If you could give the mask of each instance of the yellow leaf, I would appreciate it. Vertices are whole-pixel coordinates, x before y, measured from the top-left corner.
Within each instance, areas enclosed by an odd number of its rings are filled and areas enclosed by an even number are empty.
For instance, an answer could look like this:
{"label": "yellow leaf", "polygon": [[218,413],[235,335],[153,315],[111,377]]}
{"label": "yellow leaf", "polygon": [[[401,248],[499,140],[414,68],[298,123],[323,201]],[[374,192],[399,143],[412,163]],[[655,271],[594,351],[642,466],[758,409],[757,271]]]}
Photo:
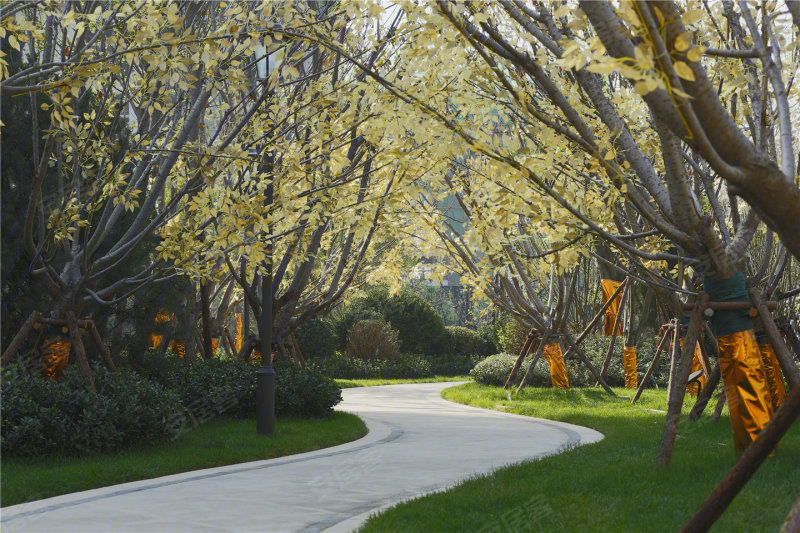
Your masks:
{"label": "yellow leaf", "polygon": [[556,17],[563,17],[569,14],[571,10],[570,6],[565,4],[558,8],[553,14]]}
{"label": "yellow leaf", "polygon": [[688,50],[692,43],[694,34],[693,32],[684,32],[677,36],[674,43],[674,48],[678,51],[682,52]]}
{"label": "yellow leaf", "polygon": [[15,35],[10,35],[8,39],[10,46],[18,51],[20,51],[20,45]]}
{"label": "yellow leaf", "polygon": [[705,54],[706,48],[705,46],[694,46],[687,52],[686,57],[690,62],[695,62],[700,60],[703,56]]}
{"label": "yellow leaf", "polygon": [[690,81],[696,81],[694,74],[690,67],[684,62],[679,61],[674,63],[674,67],[677,74],[680,78]]}
{"label": "yellow leaf", "polygon": [[615,66],[613,63],[593,63],[585,68],[586,70],[600,74],[609,74],[614,70]]}
{"label": "yellow leaf", "polygon": [[703,15],[703,9],[691,9],[682,15],[681,20],[686,25],[692,24],[700,19]]}

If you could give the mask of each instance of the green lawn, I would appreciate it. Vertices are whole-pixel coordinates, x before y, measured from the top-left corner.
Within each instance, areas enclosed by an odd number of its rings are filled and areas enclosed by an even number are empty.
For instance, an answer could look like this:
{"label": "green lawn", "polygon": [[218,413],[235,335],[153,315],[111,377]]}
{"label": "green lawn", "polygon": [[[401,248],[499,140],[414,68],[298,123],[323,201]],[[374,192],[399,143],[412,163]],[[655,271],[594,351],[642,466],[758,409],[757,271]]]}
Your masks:
{"label": "green lawn", "polygon": [[335,411],[329,418],[321,419],[278,418],[275,433],[269,437],[262,437],[256,433],[254,420],[222,417],[205,423],[169,442],[90,457],[53,457],[38,459],[15,459],[3,457],[1,469],[2,490],[0,504],[4,506],[100,487],[194,470],[276,457],[315,450],[358,439],[368,433],[365,424],[357,416]]}
{"label": "green lawn", "polygon": [[470,376],[435,376],[427,378],[389,379],[378,378],[356,379],[335,379],[336,383],[342,388],[347,388],[371,386],[417,383],[450,382],[448,381],[471,381]]}
{"label": "green lawn", "polygon": [[[493,474],[472,479],[451,490],[404,503],[370,519],[361,530],[371,532],[412,531],[416,532],[441,531],[571,531],[626,532],[677,531],[735,462],[729,418],[726,410],[718,424],[710,423],[710,411],[696,424],[683,417],[671,465],[662,471],[654,467],[665,415],[651,410],[665,410],[666,391],[647,390],[634,407],[629,402],[632,391],[615,389],[620,396],[614,399],[600,389],[526,389],[511,402],[502,389],[472,383],[443,391],[445,399],[491,409],[569,422],[597,429],[606,436],[601,442],[541,460],[505,468]],[[800,425],[796,425],[782,441],[780,449],[759,470],[714,527],[716,532],[777,532],[800,490]],[[694,402],[688,397],[685,415]]]}

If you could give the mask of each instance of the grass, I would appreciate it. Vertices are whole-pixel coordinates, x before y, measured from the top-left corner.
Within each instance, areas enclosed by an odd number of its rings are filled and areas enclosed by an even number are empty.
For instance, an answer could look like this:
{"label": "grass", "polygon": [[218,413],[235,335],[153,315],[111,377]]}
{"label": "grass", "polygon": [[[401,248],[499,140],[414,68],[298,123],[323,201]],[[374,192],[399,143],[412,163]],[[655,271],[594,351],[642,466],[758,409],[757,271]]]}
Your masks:
{"label": "grass", "polygon": [[358,439],[368,432],[363,420],[354,415],[335,411],[330,417],[321,419],[278,418],[274,435],[266,438],[255,433],[255,420],[223,417],[205,423],[171,441],[155,445],[88,457],[56,457],[19,459],[3,457],[1,471],[2,490],[0,505],[5,506],[84,490],[200,469],[277,457],[324,448]]}
{"label": "grass", "polygon": [[[605,532],[678,531],[736,461],[727,409],[718,423],[709,422],[713,401],[701,421],[694,423],[682,418],[671,464],[667,469],[656,469],[655,462],[665,416],[666,397],[666,391],[646,390],[635,406],[629,404],[632,391],[617,389],[618,398],[612,398],[600,389],[527,389],[510,401],[502,389],[470,383],[443,391],[446,399],[475,406],[573,423],[596,429],[606,435],[603,441],[533,462],[519,464],[466,481],[455,488],[396,506],[370,519],[360,531],[373,532],[408,531],[600,531]],[[778,531],[800,490],[800,425],[796,424],[783,440],[776,454],[766,461],[711,530],[719,532],[758,531]],[[693,401],[688,399],[685,416]]]}
{"label": "grass", "polygon": [[342,388],[347,388],[373,386],[402,384],[415,383],[429,383],[438,382],[461,381],[471,381],[470,376],[436,376],[424,378],[392,379],[375,378],[357,379],[335,379],[336,383]]}

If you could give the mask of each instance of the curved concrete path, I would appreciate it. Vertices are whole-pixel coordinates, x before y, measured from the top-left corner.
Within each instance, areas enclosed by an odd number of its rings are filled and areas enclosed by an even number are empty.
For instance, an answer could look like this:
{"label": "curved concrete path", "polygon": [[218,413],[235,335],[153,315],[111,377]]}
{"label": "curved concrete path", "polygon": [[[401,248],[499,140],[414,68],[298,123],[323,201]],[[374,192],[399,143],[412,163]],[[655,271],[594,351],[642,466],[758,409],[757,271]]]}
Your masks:
{"label": "curved concrete path", "polygon": [[114,532],[159,533],[176,532],[351,531],[375,511],[420,494],[445,488],[475,474],[486,473],[511,463],[534,459],[602,439],[602,434],[583,427],[464,406],[442,400],[439,392],[455,383],[432,383],[344,389],[344,400],[339,409],[360,415],[369,426],[369,435],[355,442],[304,454],[191,472],[108,487],[2,508],[1,532]]}

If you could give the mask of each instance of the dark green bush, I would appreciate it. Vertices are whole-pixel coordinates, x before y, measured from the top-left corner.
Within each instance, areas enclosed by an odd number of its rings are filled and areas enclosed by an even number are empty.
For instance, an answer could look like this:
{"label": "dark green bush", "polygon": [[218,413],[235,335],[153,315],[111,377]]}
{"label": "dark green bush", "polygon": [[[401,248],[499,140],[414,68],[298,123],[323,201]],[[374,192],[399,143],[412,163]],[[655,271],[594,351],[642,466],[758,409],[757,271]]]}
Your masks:
{"label": "dark green bush", "polygon": [[337,337],[336,330],[332,322],[327,319],[313,319],[298,326],[294,333],[304,357],[309,358],[317,357],[324,358],[333,355],[339,342]]}
{"label": "dark green bush", "polygon": [[[178,392],[186,409],[192,413],[208,416],[208,411],[214,414],[232,411],[241,415],[253,414],[255,406],[255,401],[257,365],[236,360],[209,360],[199,359],[191,364],[180,358],[169,354],[163,356],[152,350],[146,354],[145,362],[150,368],[142,370],[151,378]],[[312,369],[295,368],[289,365],[276,365],[276,415],[310,416],[315,417],[328,412],[342,399],[329,393],[330,387],[338,388],[333,380]],[[308,411],[301,410],[304,405]]]}
{"label": "dark green bush", "polygon": [[479,355],[473,354],[471,355],[445,355],[430,357],[429,359],[433,375],[442,376],[459,376],[469,374],[473,367],[484,358]]}
{"label": "dark green bush", "polygon": [[60,382],[21,375],[13,370],[3,371],[2,409],[2,453],[14,456],[37,456],[49,454],[82,455],[114,450],[131,445],[159,442],[173,436],[179,429],[172,423],[182,409],[177,394],[128,370],[112,373],[99,366],[93,366],[93,371],[97,392],[89,391],[76,366],[69,366]]}
{"label": "dark green bush", "polygon": [[333,380],[317,370],[310,368],[302,368],[284,364],[276,365],[276,414],[280,416],[322,417],[330,415],[335,405],[342,401],[341,389]]}
{"label": "dark green bush", "polygon": [[500,349],[500,345],[497,333],[497,328],[491,324],[482,324],[477,331],[481,341],[478,354],[485,357],[498,352]]}
{"label": "dark green bush", "polygon": [[482,340],[479,334],[475,331],[466,327],[454,326],[446,326],[445,333],[442,337],[443,341],[441,344],[440,353],[444,354],[463,355],[474,355],[479,353],[482,344]]}
{"label": "dark green bush", "polygon": [[398,334],[390,325],[381,320],[363,320],[353,325],[348,333],[347,350],[348,355],[362,359],[381,359],[385,360],[397,358],[399,354],[398,343]]}
{"label": "dark green bush", "polygon": [[381,377],[391,379],[405,379],[431,377],[433,373],[429,360],[422,356],[410,354],[406,354],[395,360],[389,361]]}
{"label": "dark green bush", "polygon": [[375,359],[371,360],[365,360],[349,356],[341,352],[337,352],[332,356],[325,359],[312,361],[312,366],[326,375],[332,378],[345,379],[356,379],[377,378],[382,376],[387,365],[387,361]]}
{"label": "dark green bush", "polygon": [[410,291],[404,290],[391,298],[390,306],[385,316],[386,320],[399,332],[400,350],[404,353],[418,353],[429,355],[436,353],[441,338],[445,332],[443,321],[431,304],[420,296]]}

